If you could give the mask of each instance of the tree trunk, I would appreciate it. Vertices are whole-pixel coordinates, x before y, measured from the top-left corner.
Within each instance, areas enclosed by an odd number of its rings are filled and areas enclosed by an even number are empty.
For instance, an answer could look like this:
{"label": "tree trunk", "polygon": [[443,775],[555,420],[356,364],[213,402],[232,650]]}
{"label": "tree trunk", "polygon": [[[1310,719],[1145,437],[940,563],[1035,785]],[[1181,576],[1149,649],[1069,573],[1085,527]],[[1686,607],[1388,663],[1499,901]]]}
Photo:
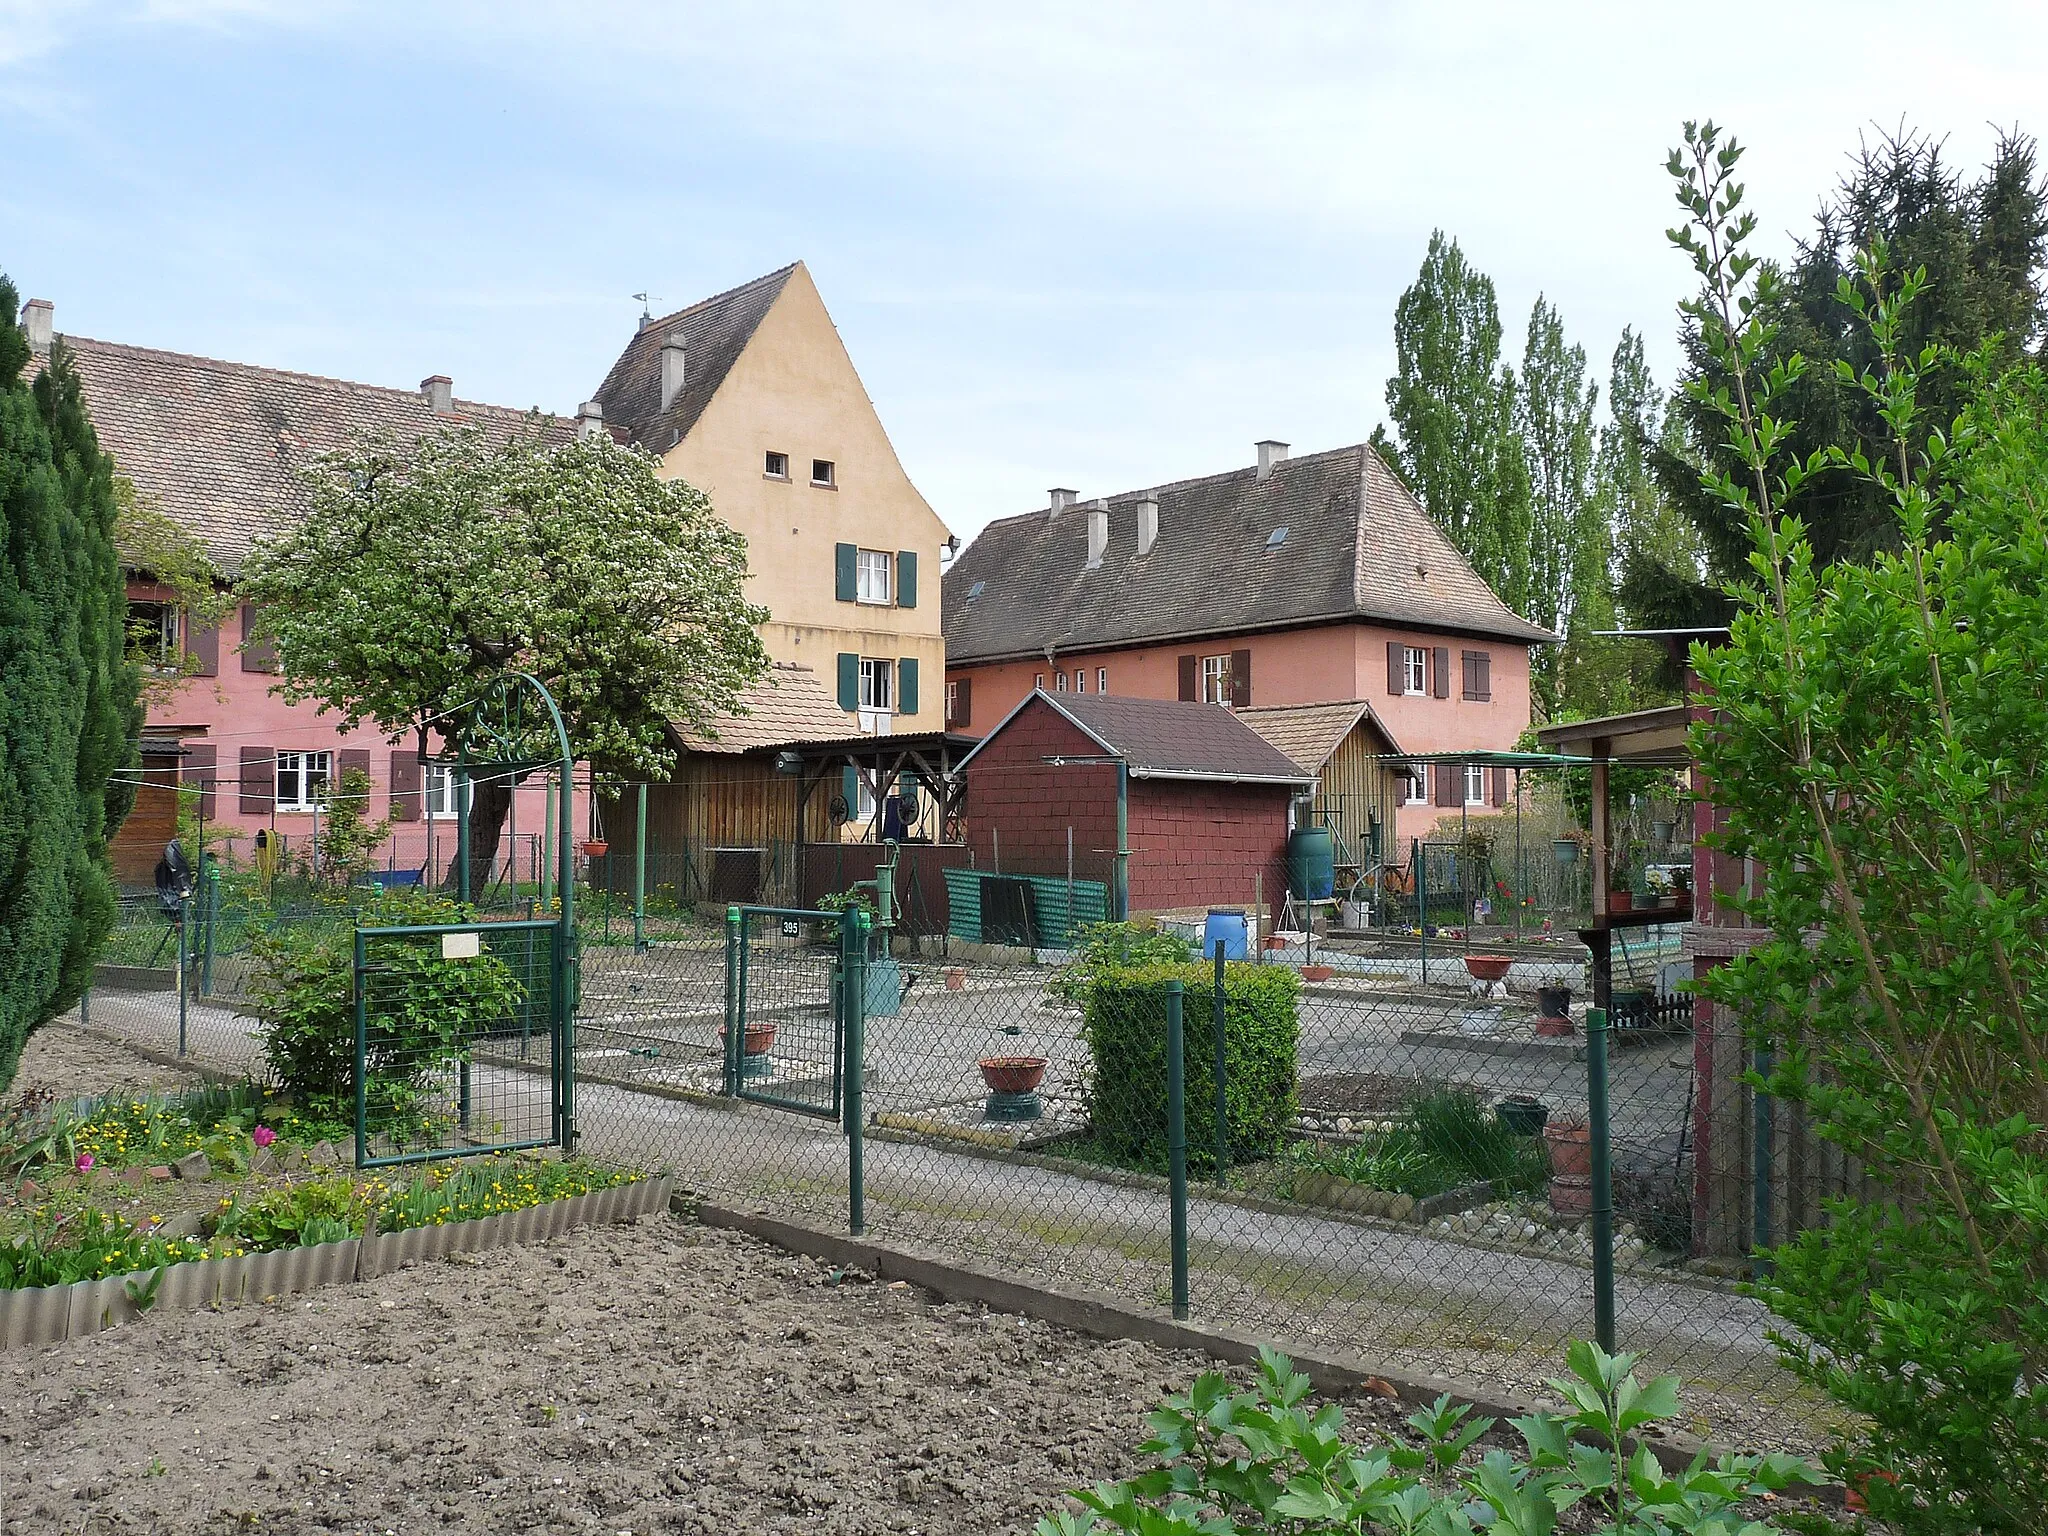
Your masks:
{"label": "tree trunk", "polygon": [[[468,839],[472,901],[482,896],[497,853],[512,802],[513,785],[501,776],[494,775],[473,785],[468,823]],[[453,891],[457,887],[459,865],[452,860],[447,873],[447,888]]]}

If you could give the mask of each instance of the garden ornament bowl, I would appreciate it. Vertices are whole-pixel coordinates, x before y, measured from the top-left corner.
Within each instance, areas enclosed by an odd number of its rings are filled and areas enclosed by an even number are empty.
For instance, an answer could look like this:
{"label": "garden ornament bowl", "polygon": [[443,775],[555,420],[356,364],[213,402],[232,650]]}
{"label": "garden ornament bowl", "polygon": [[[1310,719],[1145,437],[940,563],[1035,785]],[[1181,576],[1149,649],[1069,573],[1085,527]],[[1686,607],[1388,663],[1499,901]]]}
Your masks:
{"label": "garden ornament bowl", "polygon": [[587,839],[579,845],[579,849],[588,858],[600,858],[608,855],[609,845],[607,840],[599,839]]}
{"label": "garden ornament bowl", "polygon": [[1048,1064],[1048,1058],[1036,1056],[992,1056],[979,1059],[978,1065],[987,1087],[992,1093],[1027,1094],[1036,1092],[1043,1080]]}
{"label": "garden ornament bowl", "polygon": [[1513,961],[1512,956],[1477,954],[1471,954],[1464,957],[1464,963],[1470,975],[1476,980],[1490,984],[1505,981]]}

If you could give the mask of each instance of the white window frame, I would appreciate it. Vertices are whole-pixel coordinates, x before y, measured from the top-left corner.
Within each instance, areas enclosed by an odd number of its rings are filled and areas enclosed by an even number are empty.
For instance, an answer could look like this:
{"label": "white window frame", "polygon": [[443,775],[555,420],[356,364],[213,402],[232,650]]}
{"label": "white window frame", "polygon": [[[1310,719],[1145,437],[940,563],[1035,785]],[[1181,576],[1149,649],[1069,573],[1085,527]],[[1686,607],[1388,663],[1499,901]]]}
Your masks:
{"label": "white window frame", "polygon": [[862,657],[859,664],[859,709],[864,714],[890,714],[894,712],[896,663],[893,659]]}
{"label": "white window frame", "polygon": [[1067,672],[1063,669],[1056,669],[1054,673],[1054,692],[1067,692]]}
{"label": "white window frame", "polygon": [[1418,765],[1408,772],[1406,779],[1407,788],[1401,803],[1406,806],[1424,806],[1430,803],[1428,778],[1428,769],[1426,765]]}
{"label": "white window frame", "polygon": [[957,719],[958,689],[960,684],[956,681],[946,682],[944,722],[948,727]]}
{"label": "white window frame", "polygon": [[[321,789],[334,783],[334,753],[330,750],[281,750],[276,753],[274,777],[276,809],[281,812],[311,812],[317,808]],[[288,773],[292,787],[290,798],[285,793]]]}
{"label": "white window frame", "polygon": [[892,552],[859,548],[856,557],[856,601],[861,604],[888,606],[894,603],[894,556]]}
{"label": "white window frame", "polygon": [[1088,690],[1087,684],[1088,670],[1084,665],[1075,669],[1073,675],[1074,691],[1085,694]]}
{"label": "white window frame", "polygon": [[[764,477],[785,482],[790,479],[789,462],[789,454],[775,450],[764,450]],[[776,460],[780,460],[780,469],[775,468]]]}
{"label": "white window frame", "polygon": [[1045,674],[1041,673],[1036,673],[1034,679],[1034,689],[1042,692],[1045,688]]}
{"label": "white window frame", "polygon": [[1466,807],[1483,806],[1487,805],[1486,766],[1479,764],[1464,764],[1464,803]]}
{"label": "white window frame", "polygon": [[1097,694],[1107,694],[1107,667],[1098,667],[1097,680]]}
{"label": "white window frame", "polygon": [[866,775],[857,772],[855,776],[856,794],[853,821],[864,824],[873,821],[877,810],[877,804]]}
{"label": "white window frame", "polygon": [[174,602],[151,599],[130,600],[127,605],[127,629],[132,644],[140,623],[139,608],[152,607],[158,610],[153,624],[148,627],[154,631],[154,639],[145,644],[137,659],[151,672],[175,672],[182,669],[184,651],[183,640],[183,610]]}
{"label": "white window frame", "polygon": [[[456,775],[453,765],[430,762],[425,765],[422,790],[423,815],[430,819],[458,818],[460,802],[455,792]],[[474,778],[464,782],[464,792],[460,799],[473,804]]]}
{"label": "white window frame", "polygon": [[[812,462],[811,485],[820,488],[836,488],[836,461],[815,458]],[[822,467],[824,474],[821,478],[818,472]]]}
{"label": "white window frame", "polygon": [[1423,647],[1404,646],[1404,658],[1403,691],[1405,697],[1427,697],[1427,653]]}
{"label": "white window frame", "polygon": [[1231,707],[1231,674],[1229,653],[1201,657],[1200,701],[1227,708]]}

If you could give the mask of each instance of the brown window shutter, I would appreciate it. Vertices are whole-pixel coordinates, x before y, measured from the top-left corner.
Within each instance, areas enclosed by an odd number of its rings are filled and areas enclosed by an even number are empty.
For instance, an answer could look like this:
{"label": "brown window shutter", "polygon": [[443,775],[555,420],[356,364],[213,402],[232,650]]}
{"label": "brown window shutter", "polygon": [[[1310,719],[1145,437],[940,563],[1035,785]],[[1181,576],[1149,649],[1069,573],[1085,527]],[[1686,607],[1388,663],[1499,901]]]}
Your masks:
{"label": "brown window shutter", "polygon": [[420,819],[422,807],[423,766],[415,748],[395,749],[390,756],[390,801],[389,816],[393,821],[408,822]]}
{"label": "brown window shutter", "polygon": [[963,676],[958,680],[957,688],[955,725],[962,728],[968,726],[972,719],[972,676]]}
{"label": "brown window shutter", "polygon": [[1405,692],[1405,646],[1399,642],[1390,641],[1387,645],[1388,667],[1388,691],[1390,695],[1399,696]]}
{"label": "brown window shutter", "polygon": [[[352,770],[360,770],[368,779],[372,772],[372,753],[365,749],[343,749],[338,754],[337,773],[330,792],[338,797],[343,791],[343,778]],[[359,808],[367,821],[370,814],[367,796]]]}
{"label": "brown window shutter", "polygon": [[1497,807],[1505,807],[1508,803],[1508,769],[1497,767],[1491,770],[1492,804]]}
{"label": "brown window shutter", "polygon": [[1464,768],[1462,764],[1441,763],[1435,765],[1436,779],[1436,790],[1435,803],[1440,807],[1457,807],[1464,803]]}
{"label": "brown window shutter", "polygon": [[245,815],[266,815],[273,811],[276,791],[276,757],[274,748],[263,746],[242,746],[239,753],[239,813]]}
{"label": "brown window shutter", "polygon": [[1490,653],[1484,652],[1473,652],[1476,689],[1474,696],[1478,701],[1490,701]]}
{"label": "brown window shutter", "polygon": [[244,672],[257,673],[274,673],[278,671],[278,656],[275,641],[267,640],[250,643],[248,637],[254,625],[256,605],[244,603],[240,608],[241,630],[243,645],[241,652],[241,667]]}
{"label": "brown window shutter", "polygon": [[1178,657],[1179,677],[1179,698],[1183,701],[1192,702],[1198,700],[1198,660],[1195,655],[1189,654]]}
{"label": "brown window shutter", "polygon": [[1252,701],[1252,653],[1248,648],[1230,652],[1230,697],[1233,708],[1249,708]]}
{"label": "brown window shutter", "polygon": [[1447,698],[1450,692],[1449,663],[1450,651],[1445,646],[1432,649],[1431,658],[1433,675],[1432,680],[1432,695],[1437,698]]}
{"label": "brown window shutter", "polygon": [[193,664],[193,676],[216,677],[219,671],[219,624],[200,624],[193,621],[188,612],[185,627],[187,652]]}
{"label": "brown window shutter", "polygon": [[203,821],[215,820],[215,781],[217,773],[217,749],[214,745],[193,743],[186,746],[180,772],[181,784],[197,784],[199,788],[199,814]]}

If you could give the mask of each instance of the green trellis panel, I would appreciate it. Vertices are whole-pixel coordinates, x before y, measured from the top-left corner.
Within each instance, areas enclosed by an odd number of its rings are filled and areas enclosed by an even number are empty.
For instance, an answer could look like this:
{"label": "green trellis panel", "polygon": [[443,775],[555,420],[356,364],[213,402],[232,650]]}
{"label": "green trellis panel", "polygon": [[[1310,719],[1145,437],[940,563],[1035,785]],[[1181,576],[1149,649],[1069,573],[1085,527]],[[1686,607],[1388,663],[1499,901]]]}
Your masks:
{"label": "green trellis panel", "polygon": [[982,887],[986,879],[1023,879],[1030,885],[1039,941],[1050,948],[1071,945],[1074,928],[1107,920],[1109,911],[1108,885],[1098,881],[1076,880],[1071,883],[1072,911],[1068,902],[1069,882],[1062,876],[995,875],[984,870],[949,868],[944,871],[948,891],[950,936],[968,942],[983,942]]}

